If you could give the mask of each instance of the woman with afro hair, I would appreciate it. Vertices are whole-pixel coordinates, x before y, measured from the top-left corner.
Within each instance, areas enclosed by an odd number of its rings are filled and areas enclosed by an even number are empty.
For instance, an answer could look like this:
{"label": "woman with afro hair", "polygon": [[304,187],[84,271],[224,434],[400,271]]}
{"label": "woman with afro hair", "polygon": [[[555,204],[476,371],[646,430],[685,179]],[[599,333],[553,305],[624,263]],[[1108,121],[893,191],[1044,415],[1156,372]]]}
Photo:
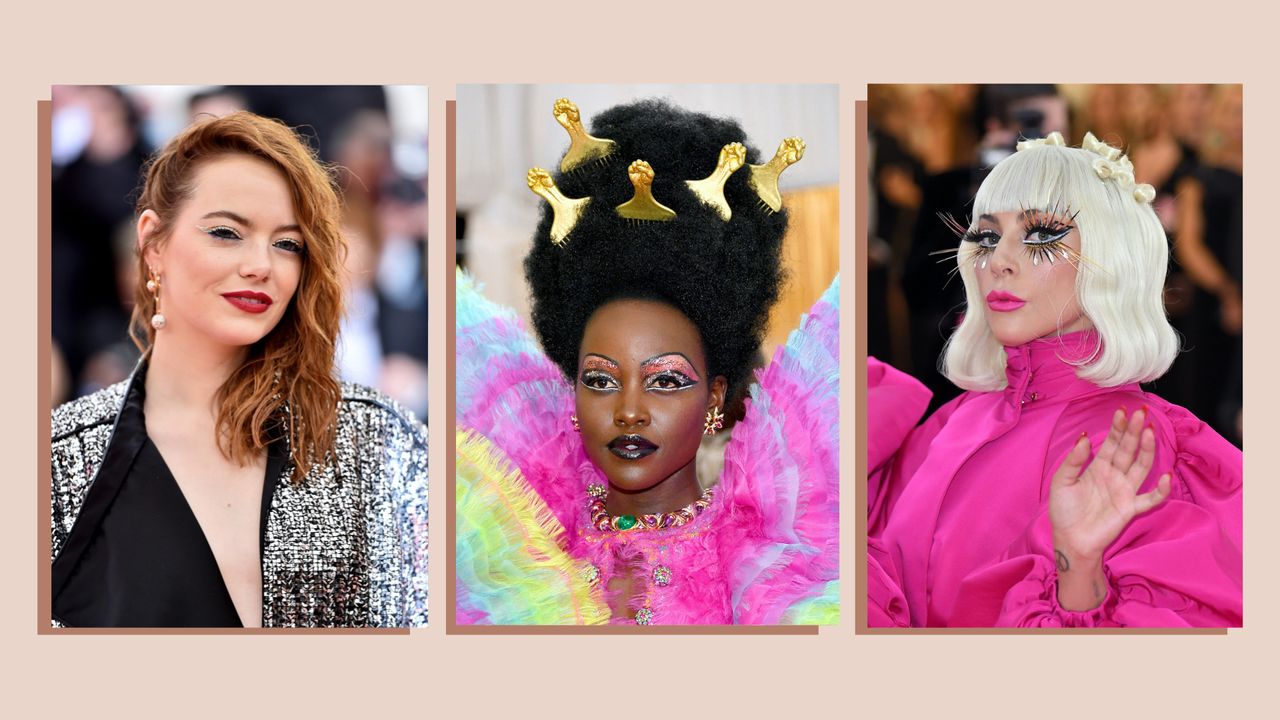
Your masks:
{"label": "woman with afro hair", "polygon": [[[787,222],[777,191],[778,174],[804,154],[803,141],[788,138],[765,163],[737,123],[650,100],[614,107],[596,117],[588,134],[573,102],[558,100],[553,113],[572,139],[557,172],[530,170],[529,188],[547,201],[525,264],[538,346],[511,312],[485,300],[467,276],[457,277],[457,471],[456,620],[463,624],[826,624],[838,620],[838,278],[747,391],[751,369],[783,280],[780,253]],[[699,483],[696,460],[702,437],[722,430],[725,405],[749,393],[745,417],[733,429],[720,479]]]}

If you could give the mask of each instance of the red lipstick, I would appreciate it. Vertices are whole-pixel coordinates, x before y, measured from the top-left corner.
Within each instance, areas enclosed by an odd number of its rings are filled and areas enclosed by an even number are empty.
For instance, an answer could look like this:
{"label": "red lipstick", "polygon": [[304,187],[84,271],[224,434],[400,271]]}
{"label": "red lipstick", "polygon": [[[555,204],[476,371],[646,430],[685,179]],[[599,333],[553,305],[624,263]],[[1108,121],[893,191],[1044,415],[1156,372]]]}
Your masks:
{"label": "red lipstick", "polygon": [[1016,310],[1026,304],[1024,300],[1010,293],[996,290],[989,293],[986,297],[987,304],[993,311],[1000,312],[1008,312]]}
{"label": "red lipstick", "polygon": [[243,311],[255,314],[265,312],[274,302],[268,294],[251,291],[236,291],[222,294],[225,299],[234,306]]}

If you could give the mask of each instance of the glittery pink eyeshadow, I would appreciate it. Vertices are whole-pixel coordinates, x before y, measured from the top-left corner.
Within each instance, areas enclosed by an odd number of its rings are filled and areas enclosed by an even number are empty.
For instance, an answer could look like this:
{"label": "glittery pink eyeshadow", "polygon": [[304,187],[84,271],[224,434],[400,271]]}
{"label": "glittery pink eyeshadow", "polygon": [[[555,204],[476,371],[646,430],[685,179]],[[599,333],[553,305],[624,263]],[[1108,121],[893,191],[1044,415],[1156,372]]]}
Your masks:
{"label": "glittery pink eyeshadow", "polygon": [[700,381],[700,377],[691,364],[681,355],[672,354],[657,358],[648,362],[643,366],[642,370],[646,375],[669,370],[679,372],[695,381]]}
{"label": "glittery pink eyeshadow", "polygon": [[594,370],[617,371],[618,367],[615,363],[602,357],[593,355],[589,355],[583,359],[582,370]]}

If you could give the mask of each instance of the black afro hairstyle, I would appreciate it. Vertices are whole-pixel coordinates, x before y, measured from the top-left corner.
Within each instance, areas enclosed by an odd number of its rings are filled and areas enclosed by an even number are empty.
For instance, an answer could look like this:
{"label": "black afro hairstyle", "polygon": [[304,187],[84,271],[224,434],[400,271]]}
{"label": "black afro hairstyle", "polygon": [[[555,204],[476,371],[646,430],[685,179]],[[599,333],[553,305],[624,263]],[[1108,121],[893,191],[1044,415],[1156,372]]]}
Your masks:
{"label": "black afro hairstyle", "polygon": [[[748,183],[748,167],[741,167],[729,177],[724,191],[733,215],[726,223],[688,188],[684,181],[706,178],[716,167],[722,146],[736,141],[747,145],[747,164],[761,164],[760,155],[736,121],[686,111],[661,100],[645,100],[612,108],[596,116],[589,130],[594,137],[613,140],[618,145],[604,163],[590,161],[567,173],[555,173],[556,186],[569,198],[592,198],[562,248],[551,243],[552,209],[545,202],[530,254],[525,258],[525,271],[532,297],[532,322],[546,352],[570,379],[576,376],[579,350],[587,322],[597,308],[615,299],[636,298],[666,302],[681,311],[699,329],[711,376],[724,375],[729,385],[727,401],[743,389],[783,280],[780,251],[787,224],[786,213],[769,211]],[[668,222],[643,222],[620,217],[613,208],[631,199],[635,191],[627,175],[628,164],[637,159],[649,162],[655,174],[652,189],[655,198],[678,214]]]}

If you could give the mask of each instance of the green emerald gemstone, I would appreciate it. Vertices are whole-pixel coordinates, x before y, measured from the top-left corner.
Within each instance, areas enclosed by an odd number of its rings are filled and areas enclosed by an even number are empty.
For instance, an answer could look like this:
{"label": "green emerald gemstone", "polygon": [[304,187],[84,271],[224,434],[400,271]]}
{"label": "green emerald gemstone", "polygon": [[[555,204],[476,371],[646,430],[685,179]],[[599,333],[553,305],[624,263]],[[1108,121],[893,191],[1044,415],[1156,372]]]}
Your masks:
{"label": "green emerald gemstone", "polygon": [[616,525],[619,530],[628,530],[636,526],[637,520],[635,516],[631,515],[622,515],[617,518]]}

